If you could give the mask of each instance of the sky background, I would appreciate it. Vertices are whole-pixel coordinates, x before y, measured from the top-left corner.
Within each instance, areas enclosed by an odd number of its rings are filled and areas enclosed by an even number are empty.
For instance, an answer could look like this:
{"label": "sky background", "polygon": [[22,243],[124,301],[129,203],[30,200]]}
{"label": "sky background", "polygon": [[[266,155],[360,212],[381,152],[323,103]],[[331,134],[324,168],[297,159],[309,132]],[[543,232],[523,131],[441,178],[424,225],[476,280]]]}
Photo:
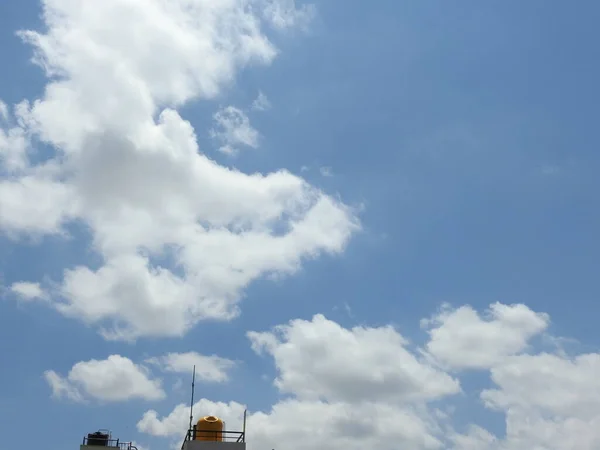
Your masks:
{"label": "sky background", "polygon": [[[43,373],[51,369],[64,376],[75,363],[120,354],[136,362],[170,352],[196,352],[241,361],[231,372],[229,383],[198,383],[196,397],[245,403],[251,411],[266,411],[283,396],[271,383],[277,372],[272,361],[251,350],[246,331],[267,331],[277,325],[322,314],[344,327],[393,325],[415,346],[425,345],[429,337],[418,325],[447,301],[455,307],[467,304],[482,312],[493,302],[520,303],[550,316],[551,335],[575,340],[565,347],[574,352],[595,352],[600,344],[598,329],[598,268],[600,216],[597,199],[600,162],[597,107],[600,102],[597,30],[600,5],[591,1],[568,2],[518,1],[492,2],[341,1],[316,1],[316,15],[305,30],[266,33],[280,52],[270,65],[244,68],[216,98],[185,103],[178,112],[195,127],[201,152],[218,162],[246,173],[268,173],[284,168],[347,205],[358,208],[362,230],[354,233],[341,253],[306,259],[299,271],[273,279],[261,275],[243,290],[239,316],[230,321],[202,321],[180,338],[141,337],[135,343],[107,341],[91,326],[63,315],[42,302],[19,301],[9,288],[14,282],[60,280],[64,269],[84,264],[99,268],[99,256],[91,249],[90,230],[78,223],[67,223],[69,238],[53,235],[37,238],[0,236],[0,281],[5,288],[0,307],[0,420],[4,447],[15,448],[33,436],[49,436],[50,449],[75,448],[85,433],[109,427],[114,435],[156,450],[169,444],[136,430],[136,423],[148,408],[166,416],[176,404],[189,402],[189,374],[164,375],[166,398],[151,402],[141,399],[119,402],[93,400],[85,404],[54,398]],[[0,98],[8,105],[41,97],[48,78],[31,61],[33,50],[14,33],[21,29],[44,31],[40,1],[0,1]],[[222,153],[210,133],[215,111],[230,104],[247,109],[251,124],[260,134],[258,147],[241,150],[235,157]],[[454,401],[459,410],[454,421],[458,429],[473,421],[501,437],[506,432],[503,415],[487,411],[477,400],[477,390],[492,386],[486,375],[468,374],[461,381],[467,397]],[[249,109],[261,91],[272,105],[265,112]]]}

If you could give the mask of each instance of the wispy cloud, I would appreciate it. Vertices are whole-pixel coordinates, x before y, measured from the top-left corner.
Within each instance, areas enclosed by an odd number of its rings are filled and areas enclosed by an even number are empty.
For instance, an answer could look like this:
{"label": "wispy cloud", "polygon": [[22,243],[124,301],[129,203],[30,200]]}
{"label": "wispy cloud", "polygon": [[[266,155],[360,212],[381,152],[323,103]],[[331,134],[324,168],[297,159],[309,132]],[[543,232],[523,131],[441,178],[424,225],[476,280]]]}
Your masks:
{"label": "wispy cloud", "polygon": [[149,358],[145,362],[159,366],[163,370],[169,372],[191,374],[194,366],[196,367],[196,376],[201,380],[212,382],[225,382],[229,379],[228,371],[232,369],[235,365],[234,361],[214,355],[208,356],[193,352],[185,353],[170,353],[160,357]]}
{"label": "wispy cloud", "polygon": [[269,100],[265,94],[261,91],[260,91],[257,97],[252,104],[252,109],[255,110],[260,111],[264,111],[270,109],[272,106]]}
{"label": "wispy cloud", "polygon": [[34,282],[16,282],[11,285],[10,290],[13,294],[17,295],[19,299],[27,301],[36,300],[48,300],[48,295],[41,286],[40,283]]}
{"label": "wispy cloud", "polygon": [[333,172],[331,168],[332,167],[320,167],[319,170],[320,174],[325,177],[331,177],[333,176]]}
{"label": "wispy cloud", "polygon": [[241,110],[232,106],[228,106],[218,111],[213,117],[217,125],[211,131],[211,136],[222,144],[219,150],[224,153],[229,154],[234,154],[238,152],[239,146],[245,146],[253,148],[258,148],[259,132],[251,126],[248,116]]}

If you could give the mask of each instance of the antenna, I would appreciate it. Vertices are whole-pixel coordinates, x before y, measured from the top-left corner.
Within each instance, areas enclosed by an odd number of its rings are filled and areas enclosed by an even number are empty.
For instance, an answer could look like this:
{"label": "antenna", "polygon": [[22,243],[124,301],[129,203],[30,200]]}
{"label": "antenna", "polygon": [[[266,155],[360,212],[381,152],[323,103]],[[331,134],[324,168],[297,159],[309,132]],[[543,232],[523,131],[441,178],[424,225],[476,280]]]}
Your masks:
{"label": "antenna", "polygon": [[246,423],[247,409],[244,410],[243,421],[243,442],[247,441],[246,440]]}
{"label": "antenna", "polygon": [[[194,393],[195,385],[195,364],[193,367],[193,374],[191,392],[190,413],[189,429],[187,430],[192,430],[193,414]],[[188,431],[189,434],[192,431]]]}

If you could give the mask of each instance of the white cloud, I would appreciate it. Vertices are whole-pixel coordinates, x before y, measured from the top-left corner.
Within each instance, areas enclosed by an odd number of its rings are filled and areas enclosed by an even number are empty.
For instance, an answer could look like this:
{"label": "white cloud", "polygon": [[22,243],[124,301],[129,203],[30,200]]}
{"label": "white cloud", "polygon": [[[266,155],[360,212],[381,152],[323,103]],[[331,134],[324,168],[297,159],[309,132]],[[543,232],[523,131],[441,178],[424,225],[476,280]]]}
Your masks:
{"label": "white cloud", "polygon": [[[510,357],[491,370],[491,378],[497,387],[482,391],[481,397],[487,407],[506,414],[506,435],[504,439],[499,439],[476,426],[466,434],[458,437],[458,442],[469,442],[472,446],[457,446],[458,449],[495,449],[517,450],[534,448],[563,450],[574,449],[592,450],[600,447],[600,397],[598,386],[597,374],[600,369],[600,354],[584,354],[571,358],[545,353],[533,355],[521,355]],[[487,445],[493,440],[497,445]]]}
{"label": "white cloud", "polygon": [[66,398],[78,402],[85,401],[79,389],[68,380],[62,377],[54,371],[50,370],[44,373],[45,378],[52,390],[52,396],[56,398]]}
{"label": "white cloud", "polygon": [[[323,448],[324,444],[333,449],[356,449],[377,447],[386,450],[396,449],[399,442],[407,449],[439,449],[441,445],[436,424],[428,417],[412,409],[374,403],[355,405],[340,402],[332,403],[313,401],[283,400],[275,405],[269,413],[257,412],[249,414],[247,428],[249,435],[248,447],[250,450],[263,448],[276,448],[283,443],[291,450],[312,449]],[[180,403],[167,417],[160,418],[155,411],[148,411],[138,423],[138,430],[156,436],[172,437],[179,441],[187,428],[189,417],[189,406]],[[225,419],[228,431],[241,431],[243,405],[233,402],[229,404],[221,404],[204,399],[194,405],[195,415],[214,414]]]}
{"label": "white cloud", "polygon": [[261,91],[260,90],[257,97],[252,104],[252,109],[259,111],[265,111],[271,108],[271,104],[269,100],[265,94]]}
{"label": "white cloud", "polygon": [[160,366],[164,371],[179,373],[191,373],[195,365],[197,379],[204,381],[221,383],[227,381],[229,377],[228,372],[236,365],[234,361],[214,355],[209,356],[200,354],[196,352],[188,352],[184,353],[170,353],[160,357],[150,358],[146,362]]}
{"label": "white cloud", "polygon": [[98,400],[116,402],[139,398],[147,400],[158,400],[164,398],[165,394],[159,380],[150,378],[148,370],[143,366],[134,364],[130,359],[117,355],[111,355],[105,360],[94,360],[78,362],[72,368],[66,377],[61,376],[52,370],[46,371],[44,375],[51,388],[55,397],[65,397],[77,401],[81,401],[90,397]]}
{"label": "white cloud", "polygon": [[[399,445],[408,450],[423,450],[440,448],[441,441],[433,434],[438,432],[436,425],[427,417],[409,408],[402,408],[376,403],[364,403],[359,406],[340,402],[330,403],[315,401],[300,401],[292,399],[280,401],[269,413],[255,412],[248,415],[247,424],[248,438],[247,445],[249,450],[284,447],[291,450],[312,449],[319,449],[326,445],[333,450],[344,449],[357,450],[365,448],[397,449]],[[189,424],[189,405],[178,404],[170,414],[161,418],[155,410],[148,410],[137,424],[138,431],[155,436],[170,437],[175,441],[183,439]],[[228,430],[233,432],[242,430],[242,419],[245,406],[235,402],[225,403],[202,399],[194,405],[195,418],[206,415],[215,415],[224,419]]]}
{"label": "white cloud", "polygon": [[600,402],[600,386],[597,375],[600,371],[600,354],[583,354],[571,359],[547,353],[541,353],[534,355],[520,355],[509,358],[502,365],[491,369],[491,378],[500,389],[491,389],[482,391],[482,398],[488,406],[496,409],[507,410],[514,407],[524,409],[532,408],[552,414],[564,414],[569,416],[600,417],[598,406]]}
{"label": "white cloud", "polygon": [[[273,332],[249,333],[254,350],[272,355],[279,374],[274,382],[282,394],[288,394],[266,411],[250,411],[248,418],[248,450],[285,447],[290,450],[314,450],[326,447],[332,450],[374,448],[388,449],[523,450],[533,449],[564,450],[572,449],[593,450],[600,446],[600,398],[596,373],[600,370],[600,354],[586,354],[570,357],[546,353],[524,354],[523,349],[501,352],[489,374],[492,387],[481,392],[482,405],[506,416],[506,435],[482,428],[475,415],[463,433],[457,431],[456,423],[468,420],[469,411],[453,407],[452,377],[420,360],[418,350],[411,351],[400,334],[391,327],[345,329],[319,315],[310,321],[298,320],[279,326]],[[147,412],[138,423],[138,430],[155,436],[171,437],[180,442],[188,426],[189,410],[187,405],[181,404],[163,418],[154,409]],[[194,407],[196,416],[215,414],[226,420],[228,430],[239,430],[245,406],[238,403],[217,403],[202,398]],[[493,304],[488,312],[497,320],[512,323],[511,333],[523,333],[531,328],[531,315],[520,305]],[[481,319],[464,321],[465,332],[481,331]],[[440,334],[439,339],[455,339],[453,334]],[[549,319],[545,314],[536,313],[545,324]],[[459,367],[472,368],[471,363]]]}
{"label": "white cloud", "polygon": [[[392,327],[346,329],[322,316],[315,316],[311,321],[297,320],[278,327],[272,332],[250,332],[249,337],[254,350],[272,355],[279,373],[275,383],[281,393],[291,394],[292,397],[280,401],[268,412],[251,412],[248,417],[249,449],[286,447],[292,450],[323,448],[325,442],[330,449],[380,448],[390,450],[400,447],[408,449],[441,449],[441,429],[425,404],[459,392],[458,382],[448,375],[429,365],[408,350],[406,340]],[[155,436],[182,437],[188,425],[188,410],[186,405],[180,404],[169,414],[161,419],[155,410],[148,411],[138,423],[138,430]],[[230,431],[240,430],[244,406],[237,403],[215,403],[203,398],[193,407],[197,416],[213,414],[224,418]]]}
{"label": "white cloud", "polygon": [[0,120],[5,121],[7,121],[9,118],[9,112],[7,104],[4,101],[0,100]]}
{"label": "white cloud", "polygon": [[222,146],[218,149],[222,152],[231,155],[237,153],[238,149],[240,145],[256,148],[258,147],[259,134],[250,124],[249,117],[241,110],[232,106],[228,106],[215,113],[214,118],[217,127],[211,130],[211,136],[221,142]]}
{"label": "white cloud", "polygon": [[[166,437],[171,436],[184,438],[189,425],[189,420],[190,408],[189,404],[178,404],[169,415],[163,418],[159,418],[158,412],[154,410],[150,410],[145,413],[142,418],[137,424],[137,429],[141,432],[147,433],[154,436],[161,436]],[[236,402],[225,403],[221,402],[213,402],[206,399],[202,399],[195,403],[193,409],[196,420],[200,417],[208,415],[213,415],[227,419],[228,429],[241,430],[240,420],[243,415],[245,406]]]}
{"label": "white cloud", "polygon": [[333,172],[331,168],[332,167],[320,167],[319,170],[322,176],[327,177],[331,177],[333,176]]}
{"label": "white cloud", "polygon": [[8,122],[9,118],[9,113],[6,105],[0,100],[0,174],[4,171],[11,173],[26,168],[28,163],[28,157],[27,152],[29,145],[29,139],[24,128],[20,126],[8,126],[5,128],[2,127],[2,122]]}
{"label": "white cloud", "polygon": [[279,403],[268,413],[259,412],[251,415],[247,425],[253,440],[248,450],[283,447],[293,450],[330,448],[331,450],[377,448],[384,450],[395,450],[399,448],[410,450],[425,450],[442,448],[438,427],[428,415],[409,407],[400,407],[382,403],[372,402],[357,404],[341,402],[328,403],[315,401],[284,400]]}
{"label": "white cloud", "polygon": [[[129,340],[142,336],[181,336],[202,319],[228,320],[239,314],[239,301],[250,282],[271,273],[292,274],[305,259],[341,252],[359,224],[353,210],[287,171],[248,175],[216,164],[199,151],[194,128],[173,109],[193,99],[213,98],[234,81],[238,71],[250,64],[269,64],[278,53],[263,31],[265,23],[278,26],[298,22],[297,12],[291,1],[243,0],[205,1],[105,0],[91,7],[80,0],[44,0],[45,33],[26,31],[20,35],[35,48],[35,60],[50,77],[43,97],[30,103],[24,101],[15,110],[15,119],[25,136],[34,135],[56,150],[53,159],[36,166],[12,163],[11,176],[0,180],[0,230],[16,239],[23,234],[65,233],[66,223],[83,223],[93,235],[93,247],[103,261],[100,267],[79,266],[65,270],[59,294],[51,303],[62,313],[100,328],[105,338]],[[233,131],[234,143],[256,144],[255,134]],[[162,267],[155,262],[167,253],[176,261],[177,268]]]}
{"label": "white cloud", "polygon": [[470,306],[463,306],[454,310],[444,307],[442,311],[431,319],[423,320],[422,327],[427,328],[431,340],[426,345],[426,351],[444,365],[457,369],[464,369],[468,368],[481,369],[489,368],[500,362],[505,357],[519,353],[525,349],[529,339],[545,330],[549,323],[548,315],[541,313],[536,313],[523,304],[507,305],[496,303],[491,305],[484,319]]}
{"label": "white cloud", "polygon": [[453,450],[490,450],[499,449],[499,444],[500,442],[497,437],[492,434],[488,431],[476,425],[470,425],[466,434],[451,433],[449,438],[453,445]]}
{"label": "white cloud", "polygon": [[264,351],[273,356],[279,375],[274,384],[283,392],[292,393],[300,399],[323,399],[329,401],[361,401],[404,402],[430,400],[457,393],[461,390],[458,381],[420,360],[406,348],[408,342],[392,327],[372,328],[356,327],[350,330],[346,329],[318,314],[311,321],[295,320],[284,326],[277,327],[274,332],[249,333],[253,349],[259,352]]}
{"label": "white cloud", "polygon": [[39,299],[43,300],[48,298],[46,292],[44,291],[39,283],[27,282],[16,282],[11,285],[10,290],[15,294],[22,300],[30,300]]}
{"label": "white cloud", "polygon": [[48,233],[59,234],[63,233],[63,224],[75,216],[78,210],[77,200],[73,187],[58,181],[48,166],[44,166],[29,170],[18,178],[0,180],[0,208],[2,212],[0,216],[0,229],[10,236],[18,236],[22,234],[38,235]]}
{"label": "white cloud", "polygon": [[310,4],[306,4],[299,8],[295,4],[295,0],[265,0],[265,7],[263,13],[263,17],[278,29],[287,29],[295,27],[305,28],[308,23],[312,20],[316,12],[314,5]]}

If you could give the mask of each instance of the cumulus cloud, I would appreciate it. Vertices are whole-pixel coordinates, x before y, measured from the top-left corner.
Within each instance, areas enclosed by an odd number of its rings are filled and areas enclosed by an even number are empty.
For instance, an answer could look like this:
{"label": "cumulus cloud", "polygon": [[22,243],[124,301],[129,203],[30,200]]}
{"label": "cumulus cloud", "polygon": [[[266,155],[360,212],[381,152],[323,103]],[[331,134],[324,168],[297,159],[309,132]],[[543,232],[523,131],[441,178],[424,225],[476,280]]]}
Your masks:
{"label": "cumulus cloud", "polygon": [[221,383],[227,381],[229,377],[228,372],[236,365],[235,361],[215,355],[202,355],[196,352],[187,352],[185,353],[170,353],[159,357],[149,358],[146,362],[157,365],[167,372],[184,373],[192,373],[194,365],[197,379],[204,381]]}
{"label": "cumulus cloud", "polygon": [[0,215],[0,228],[10,237],[18,238],[22,233],[37,236],[45,234],[60,234],[64,233],[63,224],[66,220],[74,217],[77,209],[76,200],[72,187],[56,181],[51,167],[47,166],[42,168],[31,169],[17,179],[7,179],[0,181],[0,207],[3,211]]}
{"label": "cumulus cloud", "polygon": [[430,339],[426,346],[427,352],[443,364],[449,367],[457,369],[483,369],[492,367],[504,358],[518,353],[524,350],[529,340],[546,329],[549,323],[549,317],[543,313],[536,313],[523,304],[507,305],[496,303],[491,305],[483,318],[471,307],[467,305],[453,310],[446,305],[441,312],[430,319],[423,320],[421,324],[429,333]]}
{"label": "cumulus cloud", "polygon": [[[453,367],[459,380],[465,370],[476,366],[490,375],[490,387],[480,392],[481,406],[505,415],[507,432],[486,430],[474,416],[465,428],[455,424],[468,422],[469,412],[454,405],[458,384],[454,377],[431,365],[429,358],[422,359],[423,349],[411,348],[397,330],[391,327],[357,327],[348,329],[319,315],[310,320],[295,320],[269,331],[248,333],[254,351],[271,356],[277,371],[275,386],[285,396],[266,411],[253,411],[248,414],[249,449],[286,447],[291,450],[344,449],[380,448],[385,449],[522,450],[535,448],[553,450],[579,449],[592,450],[600,446],[600,401],[596,374],[600,368],[600,353],[569,356],[535,351],[523,345],[502,351],[493,364],[461,364]],[[463,321],[464,333],[481,332],[482,322],[504,321],[511,324],[510,332],[522,335],[532,332],[532,318],[539,318],[538,328],[549,321],[548,316],[520,306],[495,303],[482,316],[470,307],[463,307],[475,312],[479,320]],[[138,423],[138,430],[151,435],[182,439],[189,420],[188,406],[181,403],[163,417],[155,410],[147,411]],[[224,418],[230,430],[239,430],[245,406],[235,402],[225,403],[201,399],[194,407],[197,415],[214,414]],[[453,334],[438,334],[439,339],[455,339]]]}
{"label": "cumulus cloud", "polygon": [[532,407],[536,409],[542,408],[547,412],[553,414],[563,413],[570,416],[577,415],[592,417],[599,414],[600,394],[599,383],[595,375],[600,369],[600,354],[583,354],[570,359],[547,353],[541,353],[534,355],[520,355],[512,357],[499,366],[491,369],[491,378],[500,389],[484,390],[481,395],[487,405],[500,410],[515,407],[526,409]]}
{"label": "cumulus cloud", "polygon": [[21,300],[33,300],[38,299],[43,300],[48,298],[46,293],[43,289],[39,283],[29,282],[17,282],[12,284],[10,288],[11,292],[18,296]]}
{"label": "cumulus cloud", "polygon": [[215,113],[214,118],[217,126],[211,130],[211,136],[221,142],[222,146],[218,150],[222,152],[231,155],[236,154],[240,145],[256,148],[258,147],[259,133],[250,124],[249,117],[241,110],[232,106],[228,106]]}
{"label": "cumulus cloud", "polygon": [[391,401],[402,402],[434,399],[459,392],[460,388],[458,381],[420,360],[407,347],[407,341],[392,327],[370,328],[358,327],[348,330],[318,314],[311,321],[295,320],[286,325],[277,327],[273,332],[252,332],[248,334],[255,351],[265,351],[274,358],[279,375],[275,382],[278,389],[304,399],[321,399],[329,401]]}
{"label": "cumulus cloud", "polygon": [[600,447],[600,400],[597,376],[600,365],[600,353],[584,354],[568,357],[545,353],[530,355],[518,355],[508,358],[491,370],[491,379],[496,387],[481,391],[481,398],[487,408],[506,414],[506,437],[500,439],[479,427],[472,427],[466,434],[457,436],[458,449],[480,449],[517,450],[534,448],[564,450],[573,448],[591,450]]}
{"label": "cumulus cloud", "polygon": [[[137,423],[137,429],[141,432],[147,433],[154,436],[173,437],[185,436],[189,423],[190,405],[178,404],[168,416],[160,418],[158,412],[154,410],[148,410]],[[228,429],[237,431],[241,430],[241,419],[246,406],[236,402],[214,402],[206,399],[202,399],[195,403],[193,408],[197,418],[208,415],[213,415],[227,419]]]}
{"label": "cumulus cloud", "polygon": [[467,434],[450,433],[449,440],[452,444],[452,449],[457,450],[491,450],[498,449],[501,441],[495,436],[485,429],[475,425],[469,425]]}
{"label": "cumulus cloud", "polygon": [[98,400],[114,402],[134,399],[157,400],[164,398],[165,394],[161,386],[160,380],[152,379],[147,369],[141,365],[137,365],[127,358],[117,355],[111,355],[105,360],[96,360],[84,361],[76,363],[65,377],[51,370],[44,372],[45,378],[52,390],[54,396],[60,398],[68,398],[75,401],[83,401],[90,397]]}
{"label": "cumulus cloud", "polygon": [[[408,450],[440,448],[441,441],[434,435],[438,426],[429,417],[408,408],[405,409],[377,403],[366,403],[359,406],[341,402],[329,403],[317,401],[301,401],[292,399],[279,402],[268,413],[256,412],[248,415],[247,428],[249,435],[247,446],[249,450],[283,447],[293,450],[308,449],[321,449],[325,445],[333,450],[346,449],[357,450],[367,448],[397,449],[399,445]],[[138,431],[155,436],[169,437],[180,443],[186,432],[189,422],[189,405],[179,404],[166,417],[160,417],[155,410],[148,410],[137,424]],[[234,432],[242,430],[243,412],[246,407],[236,402],[224,403],[202,399],[194,405],[195,414],[201,416],[210,414],[223,418],[227,425],[227,430]]]}
{"label": "cumulus cloud", "polygon": [[[252,412],[248,417],[248,428],[251,432],[250,449],[286,447],[294,450],[322,448],[324,444],[333,449],[383,448],[435,449],[441,446],[440,428],[435,419],[435,409],[428,410],[426,404],[460,392],[459,383],[449,375],[433,367],[409,350],[407,341],[392,327],[356,327],[348,330],[318,314],[311,321],[295,320],[269,331],[247,333],[255,352],[271,355],[279,372],[275,384],[280,392],[292,396],[277,403],[267,412]],[[188,411],[186,405],[181,404],[162,419],[155,410],[148,411],[138,423],[138,430],[157,436],[179,437],[187,429]],[[237,403],[216,403],[203,398],[194,407],[197,415],[216,414],[225,419],[230,430],[241,430],[241,418],[245,407]]]}
{"label": "cumulus cloud", "polygon": [[[214,98],[235,81],[236,73],[251,64],[269,65],[278,52],[267,36],[267,27],[282,27],[302,22],[308,10],[297,8],[291,0],[160,1],[156,0],[107,0],[91,5],[84,1],[44,0],[44,32],[25,30],[19,35],[34,48],[34,60],[49,78],[42,98],[22,102],[14,110],[13,125],[0,126],[3,176],[0,182],[0,230],[13,238],[26,234],[66,233],[66,224],[83,224],[92,234],[92,245],[103,264],[92,267],[81,265],[66,269],[51,304],[62,313],[97,327],[106,339],[132,340],[142,336],[181,336],[201,320],[228,320],[239,314],[239,302],[245,287],[258,278],[272,273],[291,274],[297,270],[305,259],[340,253],[360,225],[354,210],[287,171],[250,175],[218,165],[200,151],[193,126],[175,109],[192,100]],[[226,109],[220,117],[225,125],[230,118],[237,127],[221,129],[230,144],[256,145],[257,135],[235,109]],[[49,158],[35,158],[38,150],[30,145],[30,137],[43,141],[55,153]],[[158,263],[166,257],[176,262],[173,267]]]}
{"label": "cumulus cloud", "polygon": [[77,387],[67,379],[61,376],[54,371],[50,370],[44,373],[44,377],[51,388],[53,397],[58,398],[66,398],[78,402],[84,401],[84,399],[78,387]]}

